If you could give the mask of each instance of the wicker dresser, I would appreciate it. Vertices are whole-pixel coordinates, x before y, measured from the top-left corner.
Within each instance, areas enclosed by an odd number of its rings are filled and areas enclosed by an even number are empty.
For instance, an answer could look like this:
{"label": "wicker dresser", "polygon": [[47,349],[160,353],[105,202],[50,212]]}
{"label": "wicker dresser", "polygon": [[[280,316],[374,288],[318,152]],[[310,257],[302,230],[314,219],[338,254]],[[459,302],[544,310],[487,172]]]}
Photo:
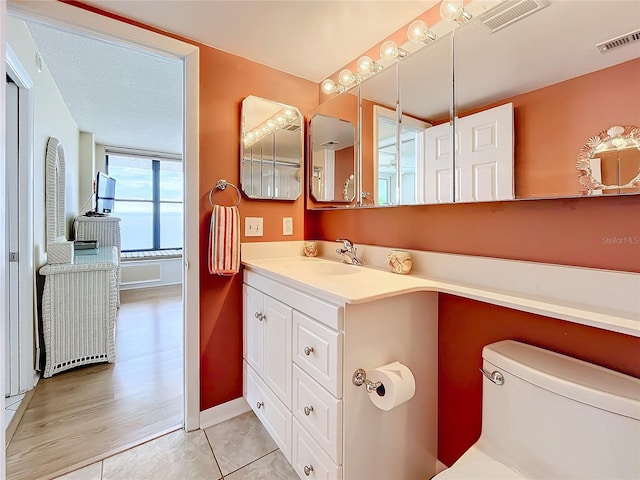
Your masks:
{"label": "wicker dresser", "polygon": [[47,378],[57,373],[87,364],[115,361],[115,330],[118,302],[118,289],[115,275],[119,264],[119,253],[117,247],[100,247],[98,254],[76,255],[73,263],[65,264],[47,264],[39,269],[39,273],[45,277],[44,289],[42,302],[43,332],[45,346],[46,362],[43,376]]}
{"label": "wicker dresser", "polygon": [[[121,240],[120,225],[121,219],[117,217],[107,216],[80,216],[75,219],[74,226],[74,236],[75,240],[98,240],[100,247],[115,246],[118,250],[118,259],[121,252]],[[120,285],[121,278],[119,262],[116,274],[117,285]]]}

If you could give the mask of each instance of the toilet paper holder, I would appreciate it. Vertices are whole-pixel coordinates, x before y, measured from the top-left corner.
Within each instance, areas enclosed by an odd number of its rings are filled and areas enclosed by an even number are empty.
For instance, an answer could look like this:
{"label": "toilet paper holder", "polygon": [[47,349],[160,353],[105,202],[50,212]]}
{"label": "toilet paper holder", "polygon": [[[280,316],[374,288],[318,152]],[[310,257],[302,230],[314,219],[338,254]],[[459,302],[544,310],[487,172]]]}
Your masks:
{"label": "toilet paper holder", "polygon": [[366,378],[366,372],[364,369],[358,368],[354,373],[352,377],[352,383],[357,386],[365,385],[367,392],[370,393],[376,392],[380,388],[384,389],[382,382],[373,382]]}

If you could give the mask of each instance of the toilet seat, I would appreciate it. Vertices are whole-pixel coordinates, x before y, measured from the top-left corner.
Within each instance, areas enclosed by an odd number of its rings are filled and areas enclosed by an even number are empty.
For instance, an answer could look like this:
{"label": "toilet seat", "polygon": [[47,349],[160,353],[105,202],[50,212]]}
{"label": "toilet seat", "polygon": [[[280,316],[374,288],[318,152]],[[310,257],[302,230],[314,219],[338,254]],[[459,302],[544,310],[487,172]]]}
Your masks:
{"label": "toilet seat", "polygon": [[519,474],[502,463],[496,461],[482,450],[478,442],[471,447],[449,468],[436,475],[432,480],[526,480],[526,477]]}
{"label": "toilet seat", "polygon": [[477,461],[463,462],[459,464],[455,464],[450,468],[433,477],[433,480],[522,480],[526,478],[502,464],[491,459],[486,461]]}

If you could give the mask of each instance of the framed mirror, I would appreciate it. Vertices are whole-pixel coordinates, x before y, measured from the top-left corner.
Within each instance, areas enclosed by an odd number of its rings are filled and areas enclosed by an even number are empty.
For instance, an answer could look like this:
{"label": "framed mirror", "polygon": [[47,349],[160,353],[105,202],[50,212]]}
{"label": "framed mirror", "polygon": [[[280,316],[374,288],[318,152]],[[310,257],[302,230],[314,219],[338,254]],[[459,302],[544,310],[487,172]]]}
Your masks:
{"label": "framed mirror", "polygon": [[358,148],[357,126],[358,122],[358,103],[357,88],[353,88],[319,105],[311,114],[309,128],[307,205],[309,209],[318,208],[353,207],[357,205],[358,177],[356,159]]}
{"label": "framed mirror", "polygon": [[[565,197],[605,193],[603,189],[580,181],[576,168],[576,160],[585,142],[613,126],[640,125],[640,42],[629,42],[630,33],[638,30],[640,7],[636,1],[599,1],[551,2],[541,9],[510,24],[486,26],[479,15],[455,30],[455,121],[460,151],[456,151],[456,169],[461,177],[456,194],[456,201],[473,201]],[[637,193],[631,190],[612,188],[605,194]],[[511,198],[507,182],[513,178]],[[500,177],[503,166],[507,173]],[[488,185],[484,190],[477,186]]]}
{"label": "framed mirror", "polygon": [[66,175],[64,149],[58,138],[50,137],[47,144],[45,179],[46,184],[45,193],[46,225],[46,236],[47,244],[56,242],[61,239],[66,240],[65,201],[65,193]]}
{"label": "framed mirror", "polygon": [[352,122],[323,114],[316,114],[311,118],[310,125],[310,185],[311,195],[316,202],[352,203],[356,197],[355,187],[355,127]]}
{"label": "framed mirror", "polygon": [[250,198],[257,199],[296,200],[301,193],[303,146],[303,117],[296,107],[253,96],[249,96],[242,101],[241,130],[241,150],[240,175],[242,191]]}

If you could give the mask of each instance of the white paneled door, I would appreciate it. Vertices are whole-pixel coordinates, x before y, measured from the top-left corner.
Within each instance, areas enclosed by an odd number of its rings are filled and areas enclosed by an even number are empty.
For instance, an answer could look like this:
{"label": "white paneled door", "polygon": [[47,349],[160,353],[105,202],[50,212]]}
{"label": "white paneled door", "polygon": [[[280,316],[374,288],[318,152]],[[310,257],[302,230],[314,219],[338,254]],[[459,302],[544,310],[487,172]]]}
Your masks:
{"label": "white paneled door", "polygon": [[461,118],[456,118],[456,131],[459,142],[455,161],[458,178],[456,184],[456,201],[467,202],[501,200],[509,200],[514,198],[513,167],[513,151],[514,147],[513,124],[513,105],[510,103]]}

